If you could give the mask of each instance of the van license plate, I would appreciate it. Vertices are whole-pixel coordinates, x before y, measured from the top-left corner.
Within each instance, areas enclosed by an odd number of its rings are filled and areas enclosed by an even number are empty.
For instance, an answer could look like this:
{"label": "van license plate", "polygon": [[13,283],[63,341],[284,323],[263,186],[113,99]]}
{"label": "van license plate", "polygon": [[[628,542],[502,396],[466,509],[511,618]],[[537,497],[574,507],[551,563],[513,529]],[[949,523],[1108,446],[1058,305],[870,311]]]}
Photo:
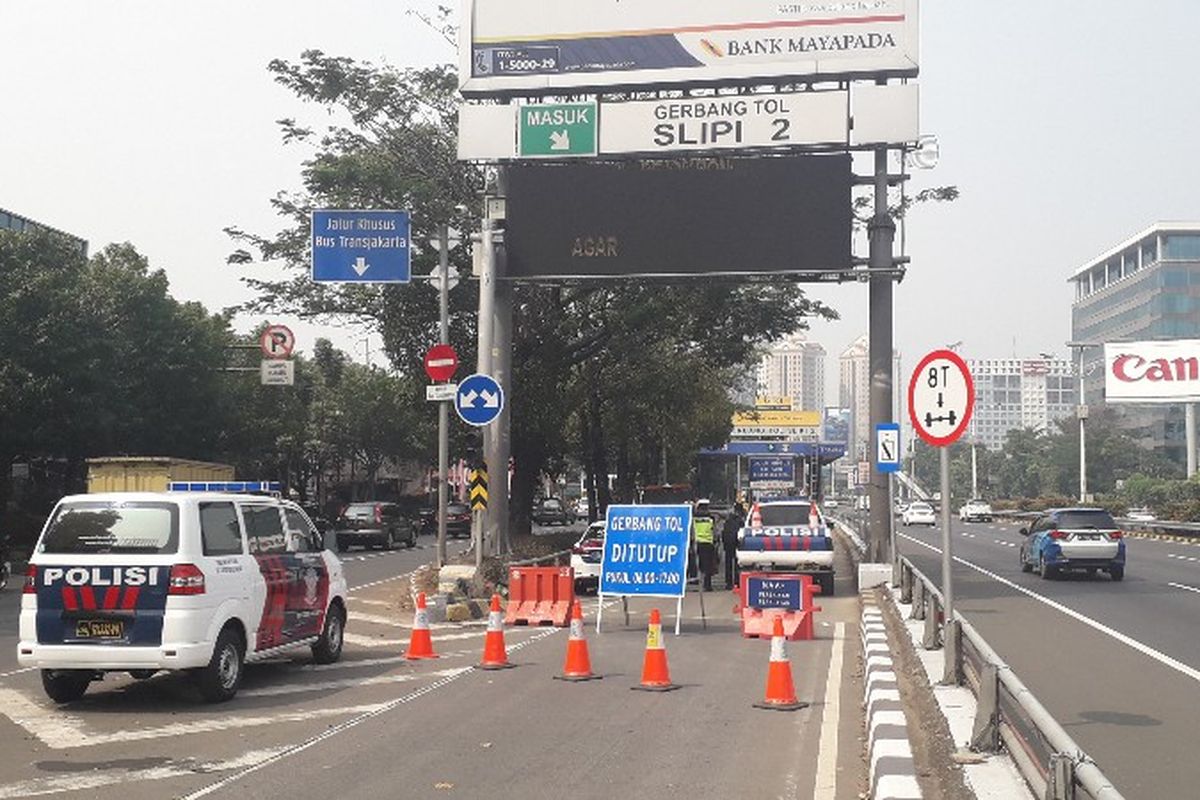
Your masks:
{"label": "van license plate", "polygon": [[119,620],[77,620],[76,625],[76,638],[122,638],[124,634],[124,622]]}

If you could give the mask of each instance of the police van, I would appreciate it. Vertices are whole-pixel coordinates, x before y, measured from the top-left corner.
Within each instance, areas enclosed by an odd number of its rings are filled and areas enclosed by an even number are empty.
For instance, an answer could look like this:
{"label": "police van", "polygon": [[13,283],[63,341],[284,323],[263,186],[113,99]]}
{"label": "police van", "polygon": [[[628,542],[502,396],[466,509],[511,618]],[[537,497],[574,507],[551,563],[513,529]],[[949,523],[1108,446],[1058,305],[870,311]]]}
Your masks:
{"label": "police van", "polygon": [[232,699],[240,686],[245,662],[265,659],[295,648],[309,647],[318,664],[340,659],[346,618],[347,587],[340,560],[325,548],[315,526],[296,504],[278,498],[278,484],[264,482],[174,483],[166,493],[111,493],[68,496],[59,501],[46,522],[27,569],[19,623],[18,663],[40,669],[45,693],[59,704],[76,700],[105,672],[126,672],[141,680],[161,670],[187,670],[207,702]]}

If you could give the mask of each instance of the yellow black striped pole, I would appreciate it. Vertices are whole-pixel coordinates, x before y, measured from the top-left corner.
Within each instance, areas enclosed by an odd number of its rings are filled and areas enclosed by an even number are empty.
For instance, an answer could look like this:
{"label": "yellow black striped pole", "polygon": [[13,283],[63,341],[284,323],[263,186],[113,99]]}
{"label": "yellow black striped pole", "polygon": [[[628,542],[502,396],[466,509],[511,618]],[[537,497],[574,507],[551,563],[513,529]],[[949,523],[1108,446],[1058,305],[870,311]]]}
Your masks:
{"label": "yellow black striped pole", "polygon": [[469,500],[472,510],[486,510],[488,506],[488,475],[486,467],[477,467],[471,470],[469,478]]}

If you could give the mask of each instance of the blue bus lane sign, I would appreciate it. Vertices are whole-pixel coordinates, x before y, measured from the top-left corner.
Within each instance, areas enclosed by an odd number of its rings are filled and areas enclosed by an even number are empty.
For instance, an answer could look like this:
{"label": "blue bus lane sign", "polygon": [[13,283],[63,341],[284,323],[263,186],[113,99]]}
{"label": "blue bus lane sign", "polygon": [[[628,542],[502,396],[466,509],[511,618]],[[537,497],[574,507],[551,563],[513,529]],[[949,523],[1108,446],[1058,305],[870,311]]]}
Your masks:
{"label": "blue bus lane sign", "polygon": [[[606,527],[598,594],[602,608],[604,595],[677,598],[677,617],[686,588],[686,577],[692,514],[691,505],[610,505],[607,510]],[[600,624],[600,612],[597,616],[597,631]]]}

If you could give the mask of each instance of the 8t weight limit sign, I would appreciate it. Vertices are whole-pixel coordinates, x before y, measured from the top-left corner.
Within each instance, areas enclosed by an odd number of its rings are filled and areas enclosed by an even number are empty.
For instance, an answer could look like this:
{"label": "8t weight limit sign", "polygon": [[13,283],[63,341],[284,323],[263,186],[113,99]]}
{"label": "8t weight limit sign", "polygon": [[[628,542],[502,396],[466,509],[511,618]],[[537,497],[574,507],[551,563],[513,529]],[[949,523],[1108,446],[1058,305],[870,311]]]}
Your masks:
{"label": "8t weight limit sign", "polygon": [[930,353],[923,358],[910,379],[908,401],[911,420],[917,434],[932,446],[944,447],[956,441],[966,429],[973,411],[974,399],[973,381],[966,363],[955,353],[948,350],[938,350]]}

